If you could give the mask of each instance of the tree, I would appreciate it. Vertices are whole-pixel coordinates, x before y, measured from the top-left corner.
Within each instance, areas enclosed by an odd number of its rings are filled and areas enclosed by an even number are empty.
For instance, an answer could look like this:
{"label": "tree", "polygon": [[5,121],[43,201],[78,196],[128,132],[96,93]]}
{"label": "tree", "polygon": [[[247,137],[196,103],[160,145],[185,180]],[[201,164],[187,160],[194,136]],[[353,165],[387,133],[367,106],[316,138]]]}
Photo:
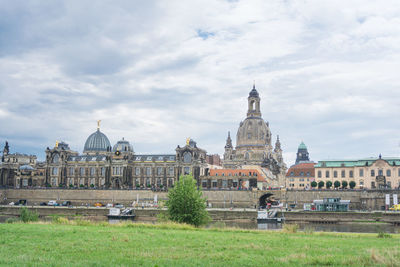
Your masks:
{"label": "tree", "polygon": [[329,189],[330,189],[331,186],[332,188],[332,182],[331,181],[327,181],[326,184],[326,188]]}
{"label": "tree", "polygon": [[318,185],[316,181],[312,181],[311,184],[312,189],[313,188],[317,187],[317,185]]}
{"label": "tree", "polygon": [[348,182],[346,181],[342,181],[342,188],[347,188],[348,184]]}
{"label": "tree", "polygon": [[180,177],[174,188],[170,189],[168,195],[168,201],[165,203],[168,209],[168,213],[169,219],[176,222],[183,223],[191,224],[197,227],[198,226],[205,224],[209,221],[209,217],[208,213],[206,209],[206,199],[202,197],[202,192],[197,189],[197,184],[191,175],[185,175]]}
{"label": "tree", "polygon": [[350,181],[349,185],[352,190],[356,185],[357,184],[353,181]]}
{"label": "tree", "polygon": [[340,182],[339,181],[335,181],[334,183],[334,187],[337,188],[341,187],[340,186]]}
{"label": "tree", "polygon": [[318,183],[318,188],[323,188],[324,187],[324,183],[325,182],[321,181],[319,182]]}

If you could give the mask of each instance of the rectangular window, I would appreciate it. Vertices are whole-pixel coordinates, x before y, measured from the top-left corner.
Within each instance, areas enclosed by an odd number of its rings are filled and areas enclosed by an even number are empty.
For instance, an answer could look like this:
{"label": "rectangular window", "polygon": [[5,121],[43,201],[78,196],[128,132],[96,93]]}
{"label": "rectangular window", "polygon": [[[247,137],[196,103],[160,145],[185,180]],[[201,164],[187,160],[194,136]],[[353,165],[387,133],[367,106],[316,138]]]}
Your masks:
{"label": "rectangular window", "polygon": [[212,186],[213,188],[217,188],[217,180],[213,180],[212,182]]}
{"label": "rectangular window", "polygon": [[375,170],[371,170],[371,177],[374,177],[375,175]]}
{"label": "rectangular window", "polygon": [[352,178],[353,178],[354,174],[353,176],[353,172],[352,169],[349,173],[349,177]]}
{"label": "rectangular window", "polygon": [[383,176],[383,170],[378,170],[378,174],[379,176]]}
{"label": "rectangular window", "polygon": [[151,175],[151,167],[146,167],[146,175],[149,175],[147,176]]}
{"label": "rectangular window", "polygon": [[162,175],[162,167],[157,167],[157,175],[160,175],[158,176]]}
{"label": "rectangular window", "polygon": [[72,167],[70,167],[69,171],[70,175],[74,175],[74,168]]}
{"label": "rectangular window", "polygon": [[90,169],[90,175],[93,176],[95,175],[95,169],[96,168],[92,167]]}
{"label": "rectangular window", "polygon": [[337,171],[334,171],[333,174],[334,178],[337,178]]}
{"label": "rectangular window", "polygon": [[327,178],[329,178],[330,174],[329,171],[326,171],[325,176]]}
{"label": "rectangular window", "polygon": [[389,177],[391,177],[391,170],[387,170],[386,172],[386,176]]}
{"label": "rectangular window", "polygon": [[56,167],[55,166],[52,170],[52,175],[57,175],[58,173],[58,168]]}
{"label": "rectangular window", "polygon": [[318,171],[318,178],[321,178],[322,176],[322,175],[321,171]]}
{"label": "rectangular window", "polygon": [[341,177],[344,178],[345,178],[345,170],[342,170],[341,173]]}
{"label": "rectangular window", "polygon": [[224,180],[222,182],[222,188],[227,188],[227,182],[228,181]]}
{"label": "rectangular window", "polygon": [[135,174],[136,176],[140,175],[140,167],[135,167]]}
{"label": "rectangular window", "polygon": [[174,167],[169,167],[169,175],[172,176],[174,175]]}
{"label": "rectangular window", "polygon": [[105,176],[105,167],[102,167],[101,170],[101,176]]}
{"label": "rectangular window", "polygon": [[207,181],[205,180],[202,181],[202,186],[203,188],[207,188]]}
{"label": "rectangular window", "polygon": [[359,176],[362,177],[364,176],[364,171],[365,170],[361,169],[359,171]]}

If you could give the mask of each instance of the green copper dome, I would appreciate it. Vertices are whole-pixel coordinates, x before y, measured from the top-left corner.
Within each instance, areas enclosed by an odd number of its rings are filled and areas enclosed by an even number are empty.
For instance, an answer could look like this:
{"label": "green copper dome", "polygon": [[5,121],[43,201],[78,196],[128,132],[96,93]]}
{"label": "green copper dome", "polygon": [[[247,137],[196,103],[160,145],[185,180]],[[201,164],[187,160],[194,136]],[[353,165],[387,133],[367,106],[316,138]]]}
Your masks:
{"label": "green copper dome", "polygon": [[307,149],[307,148],[303,141],[302,141],[298,148],[299,149]]}

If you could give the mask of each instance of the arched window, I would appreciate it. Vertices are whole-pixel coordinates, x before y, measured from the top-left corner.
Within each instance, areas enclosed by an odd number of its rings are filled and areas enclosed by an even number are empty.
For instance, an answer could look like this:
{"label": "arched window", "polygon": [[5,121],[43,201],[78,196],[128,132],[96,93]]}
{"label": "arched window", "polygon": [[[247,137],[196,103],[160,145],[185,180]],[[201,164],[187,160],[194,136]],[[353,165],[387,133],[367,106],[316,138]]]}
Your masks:
{"label": "arched window", "polygon": [[60,155],[56,154],[53,156],[52,163],[58,163],[59,161],[59,156]]}
{"label": "arched window", "polygon": [[185,163],[190,163],[192,160],[192,156],[190,152],[184,152],[183,157],[184,164]]}

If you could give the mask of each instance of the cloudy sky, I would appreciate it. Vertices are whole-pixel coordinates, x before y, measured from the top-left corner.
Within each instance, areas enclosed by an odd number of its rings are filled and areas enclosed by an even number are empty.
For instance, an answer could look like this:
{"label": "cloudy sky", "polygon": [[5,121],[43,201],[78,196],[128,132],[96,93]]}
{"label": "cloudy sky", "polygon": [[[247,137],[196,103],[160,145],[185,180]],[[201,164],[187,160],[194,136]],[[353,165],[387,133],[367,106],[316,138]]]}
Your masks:
{"label": "cloudy sky", "polygon": [[293,164],[298,145],[304,139],[313,160],[378,156],[400,156],[400,1],[337,1],[148,1],[16,1],[0,0],[0,145],[9,140],[12,152],[35,154],[42,160],[46,146],[54,146],[56,140],[64,140],[75,150],[82,152],[86,137],[96,130],[96,120],[102,119],[101,129],[113,144],[123,137],[132,142],[136,153],[173,153],[178,144],[183,145],[187,136],[195,139],[199,146],[211,153],[222,154],[228,130],[234,135],[247,110],[247,97],[254,80],[261,97],[263,119],[269,121],[274,140],[279,133],[287,165]]}

